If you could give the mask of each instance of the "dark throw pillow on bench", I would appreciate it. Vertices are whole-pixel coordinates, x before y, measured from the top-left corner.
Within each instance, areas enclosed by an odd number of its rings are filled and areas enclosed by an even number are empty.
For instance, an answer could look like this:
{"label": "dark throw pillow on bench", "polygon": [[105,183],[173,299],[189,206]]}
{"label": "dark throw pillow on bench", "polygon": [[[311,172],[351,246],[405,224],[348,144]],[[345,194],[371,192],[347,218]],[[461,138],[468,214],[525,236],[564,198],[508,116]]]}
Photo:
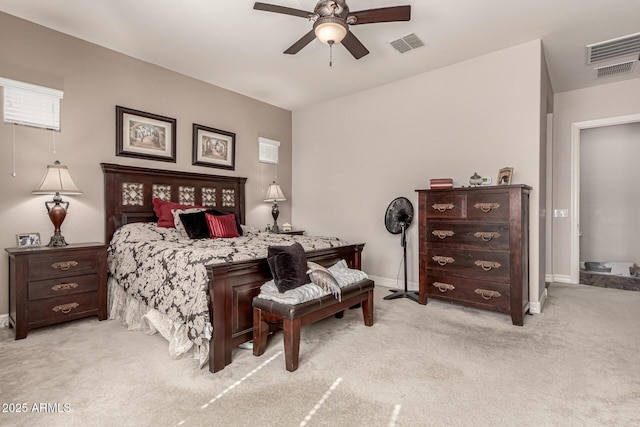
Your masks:
{"label": "dark throw pillow on bench", "polygon": [[280,293],[293,289],[310,282],[307,273],[307,265],[305,252],[301,244],[297,242],[289,246],[270,246],[268,249],[268,255],[267,260],[276,286]]}

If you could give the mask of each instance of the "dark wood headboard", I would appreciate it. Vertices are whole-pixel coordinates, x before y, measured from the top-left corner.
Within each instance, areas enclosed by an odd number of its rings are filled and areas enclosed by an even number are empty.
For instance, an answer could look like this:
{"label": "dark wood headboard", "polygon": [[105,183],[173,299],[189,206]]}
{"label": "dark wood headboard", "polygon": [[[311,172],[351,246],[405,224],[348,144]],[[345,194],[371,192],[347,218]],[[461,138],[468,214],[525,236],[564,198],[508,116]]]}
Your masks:
{"label": "dark wood headboard", "polygon": [[139,222],[156,222],[157,218],[153,210],[152,199],[157,197],[163,200],[178,202],[184,204],[201,205],[235,213],[239,218],[241,223],[245,224],[245,185],[247,178],[203,174],[100,163],[104,174],[105,194],[105,243],[109,243],[116,229],[128,223]]}

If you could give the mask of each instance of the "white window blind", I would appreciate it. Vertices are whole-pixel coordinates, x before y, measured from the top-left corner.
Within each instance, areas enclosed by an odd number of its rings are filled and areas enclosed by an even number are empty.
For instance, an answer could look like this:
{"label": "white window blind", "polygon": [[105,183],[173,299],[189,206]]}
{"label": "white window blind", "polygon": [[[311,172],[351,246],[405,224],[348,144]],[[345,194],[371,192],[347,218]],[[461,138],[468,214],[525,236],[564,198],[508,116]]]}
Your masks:
{"label": "white window blind", "polygon": [[60,131],[60,101],[63,97],[63,91],[53,89],[0,77],[0,86],[3,86],[3,118],[4,122]]}
{"label": "white window blind", "polygon": [[259,162],[265,163],[278,164],[278,154],[280,143],[279,141],[272,140],[265,138],[259,137]]}

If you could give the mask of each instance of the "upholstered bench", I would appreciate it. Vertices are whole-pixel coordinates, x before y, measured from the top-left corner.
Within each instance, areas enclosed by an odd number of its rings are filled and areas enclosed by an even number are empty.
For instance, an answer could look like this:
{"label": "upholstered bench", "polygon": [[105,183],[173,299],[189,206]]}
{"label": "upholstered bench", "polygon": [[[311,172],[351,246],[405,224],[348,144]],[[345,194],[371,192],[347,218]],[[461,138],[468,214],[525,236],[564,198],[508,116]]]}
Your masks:
{"label": "upholstered bench", "polygon": [[283,329],[284,337],[285,361],[286,369],[291,372],[295,371],[298,367],[300,338],[300,328],[304,326],[333,315],[361,302],[365,326],[373,326],[373,314],[374,282],[368,278],[346,286],[341,289],[341,302],[332,295],[328,295],[295,305],[286,304],[256,297],[253,300],[253,354],[260,357],[266,349],[267,337],[270,331],[279,328]]}

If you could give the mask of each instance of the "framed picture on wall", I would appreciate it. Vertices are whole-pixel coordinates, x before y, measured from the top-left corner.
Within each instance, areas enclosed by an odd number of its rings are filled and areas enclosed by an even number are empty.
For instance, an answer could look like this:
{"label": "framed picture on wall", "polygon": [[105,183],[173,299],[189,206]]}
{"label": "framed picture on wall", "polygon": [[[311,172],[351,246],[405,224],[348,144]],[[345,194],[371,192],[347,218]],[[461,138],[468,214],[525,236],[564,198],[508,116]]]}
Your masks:
{"label": "framed picture on wall", "polygon": [[116,156],[134,157],[153,160],[176,162],[176,119],[122,107],[116,105]]}
{"label": "framed picture on wall", "polygon": [[513,167],[506,167],[499,170],[498,179],[497,178],[498,185],[510,185],[511,183],[513,172]]}
{"label": "framed picture on wall", "polygon": [[192,164],[197,165],[231,170],[235,170],[235,133],[212,128],[193,123],[193,141]]}

